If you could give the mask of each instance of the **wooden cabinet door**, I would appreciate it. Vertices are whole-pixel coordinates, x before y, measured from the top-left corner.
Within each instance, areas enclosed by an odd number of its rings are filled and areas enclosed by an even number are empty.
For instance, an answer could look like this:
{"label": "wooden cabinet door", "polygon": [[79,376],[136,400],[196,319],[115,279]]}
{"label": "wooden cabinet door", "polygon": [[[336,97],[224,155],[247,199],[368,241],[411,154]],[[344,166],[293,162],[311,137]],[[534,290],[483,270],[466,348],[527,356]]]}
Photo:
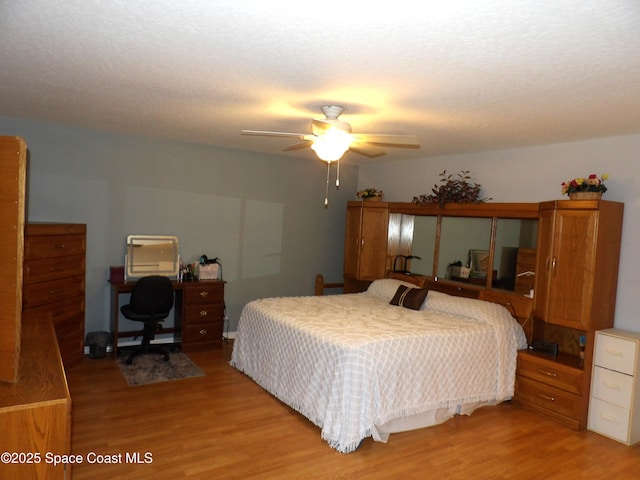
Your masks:
{"label": "wooden cabinet door", "polygon": [[535,296],[535,311],[537,316],[550,323],[576,329],[588,329],[590,325],[590,308],[595,270],[596,229],[597,211],[584,209],[580,210],[560,209],[553,212],[541,212],[539,228],[540,232],[539,241],[538,278]]}
{"label": "wooden cabinet door", "polygon": [[386,273],[387,236],[388,224],[388,212],[387,208],[372,208],[364,207],[361,234],[360,271],[359,270],[360,279],[365,280],[373,280],[385,277]]}
{"label": "wooden cabinet door", "polygon": [[362,280],[373,280],[385,277],[386,270],[387,234],[389,214],[386,204],[375,203],[368,205],[364,202],[360,205],[349,205],[347,209],[347,215],[344,264],[344,277]]}
{"label": "wooden cabinet door", "polygon": [[345,239],[344,262],[344,267],[343,271],[344,277],[356,279],[358,278],[360,254],[361,236],[362,207],[349,205],[347,208],[346,218]]}
{"label": "wooden cabinet door", "polygon": [[549,295],[551,276],[551,264],[553,256],[553,249],[555,210],[548,209],[540,212],[538,227],[539,231],[537,247],[536,280],[536,286],[534,292],[534,315],[538,318],[547,321],[547,314],[549,307]]}

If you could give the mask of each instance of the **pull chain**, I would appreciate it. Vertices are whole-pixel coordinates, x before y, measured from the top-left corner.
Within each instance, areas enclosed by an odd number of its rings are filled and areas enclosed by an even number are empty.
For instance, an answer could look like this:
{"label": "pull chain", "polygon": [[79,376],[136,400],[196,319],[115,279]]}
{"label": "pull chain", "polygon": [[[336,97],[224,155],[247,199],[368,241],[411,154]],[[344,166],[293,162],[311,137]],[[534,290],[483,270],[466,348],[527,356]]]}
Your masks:
{"label": "pull chain", "polygon": [[[328,161],[327,164],[326,187],[325,185],[325,198],[324,203],[326,209],[328,206],[328,195],[330,178],[330,174],[331,162]],[[336,190],[339,189],[340,183],[340,161],[338,158],[337,163],[337,171],[336,180],[335,187],[336,185]]]}
{"label": "pull chain", "polygon": [[327,162],[327,172],[326,179],[325,198],[324,203],[326,209],[328,206],[328,196],[329,184],[330,170],[331,162]]}

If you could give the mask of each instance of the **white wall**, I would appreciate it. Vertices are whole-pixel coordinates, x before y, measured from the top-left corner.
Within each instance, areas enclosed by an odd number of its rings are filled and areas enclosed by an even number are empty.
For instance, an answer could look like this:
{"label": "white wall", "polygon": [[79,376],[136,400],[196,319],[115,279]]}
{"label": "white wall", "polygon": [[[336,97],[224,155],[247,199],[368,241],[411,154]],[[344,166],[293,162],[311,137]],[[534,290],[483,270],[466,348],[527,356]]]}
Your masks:
{"label": "white wall", "polygon": [[483,185],[483,196],[490,197],[497,202],[534,202],[565,198],[561,194],[560,185],[563,181],[593,173],[599,174],[608,173],[611,178],[605,183],[609,189],[604,198],[609,200],[623,202],[625,207],[615,323],[616,327],[640,332],[640,256],[637,251],[640,235],[640,134],[584,141],[487,152],[435,157],[421,160],[380,163],[375,161],[361,165],[358,180],[358,189],[373,187],[384,190],[386,201],[411,201],[414,196],[431,193],[431,189],[440,179],[439,174],[444,170],[451,174],[465,169],[471,171],[474,181]]}
{"label": "white wall", "polygon": [[315,273],[323,273],[329,281],[338,281],[342,275],[346,202],[356,195],[357,167],[343,164],[341,170],[341,188],[330,192],[330,208],[324,209],[326,168],[310,151],[308,160],[245,153],[192,144],[120,135],[4,117],[0,117],[0,134],[22,136],[28,145],[27,221],[87,223],[87,294],[86,331],[109,329],[109,305],[108,266],[123,264],[126,235],[131,234],[170,234],[179,236],[181,256],[191,263],[203,255],[221,258],[226,285],[225,298],[230,321],[228,331],[235,331],[241,308],[251,299],[269,296],[313,294]]}

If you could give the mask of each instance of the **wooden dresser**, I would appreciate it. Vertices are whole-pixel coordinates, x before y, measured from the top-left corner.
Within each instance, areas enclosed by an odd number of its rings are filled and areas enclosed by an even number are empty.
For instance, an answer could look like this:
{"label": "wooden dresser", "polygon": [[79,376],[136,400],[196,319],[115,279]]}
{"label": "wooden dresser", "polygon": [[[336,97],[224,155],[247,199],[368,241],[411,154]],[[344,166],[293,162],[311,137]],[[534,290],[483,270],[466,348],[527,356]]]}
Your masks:
{"label": "wooden dresser", "polygon": [[22,348],[19,365],[19,379],[13,383],[0,382],[0,421],[3,431],[0,437],[0,452],[10,452],[9,462],[0,462],[0,478],[5,479],[19,478],[48,479],[71,479],[71,466],[61,464],[55,465],[45,457],[48,452],[60,455],[71,454],[71,400],[54,330],[50,321],[40,321],[35,316],[23,318],[22,339]]}
{"label": "wooden dresser", "polygon": [[183,300],[184,304],[182,314],[182,350],[186,352],[198,350],[205,350],[213,348],[221,348],[222,344],[224,313],[224,281],[198,281],[196,282],[188,282],[183,284]]}
{"label": "wooden dresser", "polygon": [[25,228],[23,301],[23,318],[34,318],[40,321],[53,321],[64,365],[67,367],[81,360],[84,354],[85,300],[86,224],[77,224],[29,223]]}

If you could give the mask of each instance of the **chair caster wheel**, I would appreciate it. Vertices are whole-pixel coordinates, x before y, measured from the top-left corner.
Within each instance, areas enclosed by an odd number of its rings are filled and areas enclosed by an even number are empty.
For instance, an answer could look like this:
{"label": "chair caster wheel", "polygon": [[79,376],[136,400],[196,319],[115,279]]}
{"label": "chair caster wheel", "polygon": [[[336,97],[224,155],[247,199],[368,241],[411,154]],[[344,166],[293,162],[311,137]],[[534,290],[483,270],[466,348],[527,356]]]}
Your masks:
{"label": "chair caster wheel", "polygon": [[165,354],[163,359],[165,362],[169,360],[169,354]]}

